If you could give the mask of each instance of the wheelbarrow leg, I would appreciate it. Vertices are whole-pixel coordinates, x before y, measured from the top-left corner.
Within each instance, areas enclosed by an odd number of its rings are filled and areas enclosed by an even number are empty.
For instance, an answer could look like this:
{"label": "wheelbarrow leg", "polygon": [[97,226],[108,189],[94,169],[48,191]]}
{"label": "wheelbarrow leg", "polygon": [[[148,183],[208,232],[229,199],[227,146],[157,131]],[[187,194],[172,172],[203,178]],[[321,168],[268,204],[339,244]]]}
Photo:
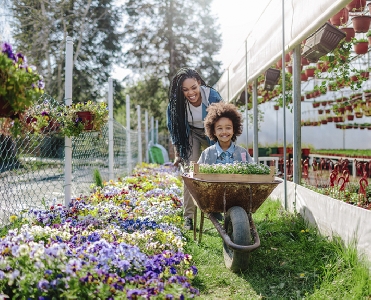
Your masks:
{"label": "wheelbarrow leg", "polygon": [[194,237],[194,241],[198,240],[197,239],[197,207],[195,207],[194,216],[193,232]]}
{"label": "wheelbarrow leg", "polygon": [[203,231],[204,219],[204,213],[205,212],[201,211],[200,223],[199,238],[198,243],[201,243],[202,235]]}

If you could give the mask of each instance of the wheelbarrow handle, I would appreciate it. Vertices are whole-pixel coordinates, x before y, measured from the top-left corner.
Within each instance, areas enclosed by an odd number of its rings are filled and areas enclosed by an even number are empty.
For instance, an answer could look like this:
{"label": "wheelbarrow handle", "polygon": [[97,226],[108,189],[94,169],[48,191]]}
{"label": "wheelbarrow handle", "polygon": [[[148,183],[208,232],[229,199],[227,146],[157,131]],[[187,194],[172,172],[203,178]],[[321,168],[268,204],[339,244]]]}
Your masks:
{"label": "wheelbarrow handle", "polygon": [[220,235],[227,246],[235,251],[246,252],[251,252],[259,247],[260,247],[260,239],[251,215],[251,213],[247,213],[254,239],[254,244],[246,246],[240,245],[233,243],[223,227],[221,225],[212,213],[208,213],[208,217],[215,227]]}

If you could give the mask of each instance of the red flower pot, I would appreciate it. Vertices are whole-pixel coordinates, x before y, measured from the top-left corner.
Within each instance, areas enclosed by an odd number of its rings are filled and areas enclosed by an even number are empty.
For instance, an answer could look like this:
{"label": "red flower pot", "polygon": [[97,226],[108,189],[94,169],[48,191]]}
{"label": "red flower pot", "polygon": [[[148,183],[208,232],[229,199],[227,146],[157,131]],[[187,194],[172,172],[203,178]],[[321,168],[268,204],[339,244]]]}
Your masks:
{"label": "red flower pot", "polygon": [[290,65],[291,66],[286,66],[286,69],[288,73],[292,74],[293,70],[292,72],[292,66]]}
{"label": "red flower pot", "polygon": [[274,105],[274,110],[279,110],[279,105]]}
{"label": "red flower pot", "polygon": [[364,54],[366,54],[368,51],[368,42],[358,42],[354,44],[354,49],[355,53],[359,55]]}
{"label": "red flower pot", "polygon": [[366,0],[353,0],[345,7],[347,8],[349,12],[363,12],[366,6]]}
{"label": "red flower pot", "polygon": [[348,121],[350,121],[354,120],[354,115],[348,115],[346,116]]}
{"label": "red flower pot", "polygon": [[357,16],[354,16],[352,19],[353,26],[355,33],[365,33],[369,31],[371,20],[371,16],[365,15],[361,15]]}
{"label": "red flower pot", "polygon": [[301,65],[304,66],[309,65],[309,61],[304,57],[301,57]]}
{"label": "red flower pot", "polygon": [[349,18],[349,12],[347,8],[343,8],[336,14],[330,18],[330,20],[331,24],[335,26],[339,26],[343,25],[347,23]]}
{"label": "red flower pot", "polygon": [[305,73],[308,78],[310,77],[314,77],[315,69],[309,68],[311,69],[305,69]]}
{"label": "red flower pot", "polygon": [[345,41],[347,42],[350,42],[352,38],[356,37],[355,36],[355,33],[354,28],[350,27],[346,28],[342,28],[340,29],[346,33]]}
{"label": "red flower pot", "polygon": [[83,112],[78,112],[76,113],[79,119],[84,125],[84,129],[88,131],[91,130],[93,130],[94,124],[93,125],[94,115],[89,111],[81,111]]}

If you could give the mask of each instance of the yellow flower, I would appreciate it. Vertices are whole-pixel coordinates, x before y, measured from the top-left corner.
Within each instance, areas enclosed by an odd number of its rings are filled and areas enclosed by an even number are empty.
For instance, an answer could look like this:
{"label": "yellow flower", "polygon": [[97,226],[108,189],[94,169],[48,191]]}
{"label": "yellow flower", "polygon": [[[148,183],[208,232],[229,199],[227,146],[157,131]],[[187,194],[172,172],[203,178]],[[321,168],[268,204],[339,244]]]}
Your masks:
{"label": "yellow flower", "polygon": [[18,219],[17,216],[13,215],[12,214],[9,218],[9,221],[12,223],[16,221]]}
{"label": "yellow flower", "polygon": [[300,273],[299,278],[303,279],[304,277],[305,279],[305,273]]}

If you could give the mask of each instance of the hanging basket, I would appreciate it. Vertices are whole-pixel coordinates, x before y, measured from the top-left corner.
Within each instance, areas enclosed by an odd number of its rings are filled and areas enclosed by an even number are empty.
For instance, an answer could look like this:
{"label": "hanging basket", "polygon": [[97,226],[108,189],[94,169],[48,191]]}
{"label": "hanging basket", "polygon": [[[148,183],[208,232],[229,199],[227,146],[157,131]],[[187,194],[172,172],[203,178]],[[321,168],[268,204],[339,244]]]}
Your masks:
{"label": "hanging basket", "polygon": [[278,82],[280,75],[280,70],[271,68],[268,68],[265,74],[264,89],[265,90],[271,91],[275,88],[274,87]]}
{"label": "hanging basket", "polygon": [[322,27],[317,30],[316,32],[306,39],[306,42],[303,48],[303,54],[309,61],[314,62],[318,62],[319,58],[334,50],[339,43],[347,35],[343,31],[334,26],[329,23],[325,23]]}
{"label": "hanging basket", "polygon": [[353,26],[355,33],[365,33],[369,31],[371,20],[371,16],[365,15],[358,15],[360,16],[355,16],[351,19],[353,24]]}
{"label": "hanging basket", "polygon": [[93,114],[89,111],[82,111],[80,112],[76,112],[76,113],[78,117],[80,122],[81,121],[84,125],[84,129],[85,131],[89,131],[93,130],[94,124],[94,114]]}

